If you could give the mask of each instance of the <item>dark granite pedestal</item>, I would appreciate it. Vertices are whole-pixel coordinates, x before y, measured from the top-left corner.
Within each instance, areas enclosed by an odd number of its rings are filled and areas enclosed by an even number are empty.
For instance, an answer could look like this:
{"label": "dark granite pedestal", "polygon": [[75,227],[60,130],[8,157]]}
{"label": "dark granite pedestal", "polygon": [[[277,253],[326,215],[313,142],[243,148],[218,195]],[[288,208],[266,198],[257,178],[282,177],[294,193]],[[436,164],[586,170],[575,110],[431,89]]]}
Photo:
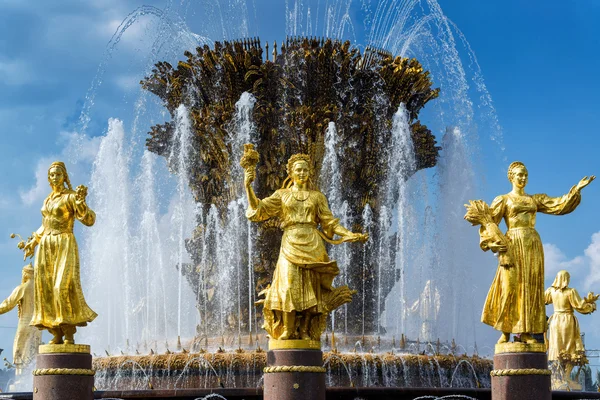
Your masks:
{"label": "dark granite pedestal", "polygon": [[551,376],[547,360],[545,345],[541,343],[532,344],[518,343],[506,343],[497,345],[494,358],[494,369],[491,374],[492,400],[552,400],[551,383]]}
{"label": "dark granite pedestal", "polygon": [[267,366],[264,370],[264,400],[326,400],[325,372],[323,365],[323,355],[320,349],[320,343],[315,341],[298,340],[276,341],[272,339],[269,343],[269,351],[267,355]]}
{"label": "dark granite pedestal", "polygon": [[68,399],[87,400],[93,400],[94,372],[92,368],[92,358],[89,345],[66,345],[41,345],[36,360],[36,368],[33,372],[33,400],[64,400]]}

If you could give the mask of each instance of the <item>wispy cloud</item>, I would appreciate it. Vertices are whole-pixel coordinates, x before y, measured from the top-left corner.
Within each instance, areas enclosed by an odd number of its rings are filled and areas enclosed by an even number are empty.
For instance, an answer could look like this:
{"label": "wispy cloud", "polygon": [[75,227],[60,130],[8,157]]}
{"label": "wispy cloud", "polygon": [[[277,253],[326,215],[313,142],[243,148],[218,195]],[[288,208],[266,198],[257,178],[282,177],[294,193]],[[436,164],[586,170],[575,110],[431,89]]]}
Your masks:
{"label": "wispy cloud", "polygon": [[11,60],[0,60],[0,82],[10,86],[17,85],[29,84],[36,80],[36,76],[28,63],[20,59],[13,59]]}
{"label": "wispy cloud", "polygon": [[600,280],[600,231],[593,234],[591,243],[584,252],[585,255],[589,261],[590,268],[590,272],[586,280],[586,284],[588,289],[592,287],[593,284],[597,284]]}
{"label": "wispy cloud", "polygon": [[557,245],[551,244],[544,244],[545,272],[546,280],[553,280],[558,271],[563,270],[567,270],[572,274],[580,274],[585,270],[586,262],[585,256],[579,256],[569,259],[567,257],[560,249]]}
{"label": "wispy cloud", "polygon": [[561,270],[566,270],[570,273],[575,286],[579,285],[586,290],[598,285],[600,281],[600,232],[596,232],[591,237],[591,242],[582,254],[572,258],[568,258],[560,248],[553,244],[544,244],[546,286],[552,282],[557,272]]}
{"label": "wispy cloud", "polygon": [[74,132],[60,132],[58,143],[64,145],[59,155],[42,157],[37,163],[35,173],[35,183],[29,188],[24,190],[20,190],[20,197],[22,202],[28,206],[41,202],[49,192],[49,186],[47,178],[47,171],[50,164],[57,160],[62,160],[68,163],[67,167],[70,178],[74,181],[87,180],[91,164],[95,158],[101,141],[101,137],[89,137],[85,135]]}
{"label": "wispy cloud", "polygon": [[48,166],[58,157],[44,157],[37,162],[35,173],[35,182],[33,186],[26,190],[20,190],[20,198],[25,205],[30,206],[37,202],[41,201],[49,192],[49,186],[47,178],[47,172]]}

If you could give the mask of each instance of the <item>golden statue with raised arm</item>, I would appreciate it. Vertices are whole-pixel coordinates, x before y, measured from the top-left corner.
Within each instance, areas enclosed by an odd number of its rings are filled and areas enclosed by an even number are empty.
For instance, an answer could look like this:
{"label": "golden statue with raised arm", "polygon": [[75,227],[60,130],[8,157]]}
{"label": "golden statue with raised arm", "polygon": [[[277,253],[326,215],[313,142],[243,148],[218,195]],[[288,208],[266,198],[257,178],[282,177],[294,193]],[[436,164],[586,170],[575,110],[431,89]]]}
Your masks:
{"label": "golden statue with raised arm", "polygon": [[[572,212],[581,202],[581,190],[596,178],[595,176],[585,177],[566,194],[561,197],[550,197],[545,194],[528,195],[524,190],[528,182],[528,172],[523,162],[512,162],[508,169],[508,178],[512,185],[512,192],[496,197],[489,208],[482,200],[471,201],[467,208],[466,219],[475,225],[480,225],[480,247],[485,251],[490,250],[498,254],[499,264],[496,274],[487,296],[482,314],[482,321],[503,333],[497,343],[507,342],[511,333],[520,333],[522,342],[537,343],[531,334],[546,332],[546,318],[544,296],[544,259],[542,243],[539,235],[535,229],[536,215],[539,212],[547,214],[562,215]],[[500,232],[498,225],[503,218],[509,231],[504,234]]]}
{"label": "golden statue with raised arm", "polygon": [[33,313],[34,303],[33,279],[34,275],[34,270],[30,263],[22,269],[22,283],[14,289],[10,296],[3,301],[0,305],[0,315],[8,312],[17,307],[19,321],[13,344],[13,363],[16,369],[16,375],[21,375],[22,369],[32,362],[37,353],[38,347],[41,342],[41,331],[30,325]]}
{"label": "golden statue with raised arm", "polygon": [[590,314],[596,310],[596,302],[600,296],[590,292],[586,297],[582,299],[576,289],[569,287],[570,275],[566,270],[560,270],[550,288],[545,291],[545,304],[553,304],[554,312],[548,322],[548,360],[558,362],[564,367],[564,374],[571,388],[579,387],[579,384],[570,380],[571,372],[575,365],[586,365],[585,349],[581,337],[578,320],[574,314],[574,310],[582,314]]}
{"label": "golden statue with raised arm", "polygon": [[73,232],[74,223],[76,219],[88,227],[95,223],[95,213],[86,205],[87,187],[79,186],[73,191],[64,162],[57,161],[51,164],[48,170],[48,178],[52,191],[44,201],[41,211],[42,215],[42,225],[32,236],[24,247],[25,258],[34,256],[35,247],[39,245],[35,257],[34,266],[35,270],[34,287],[35,300],[31,325],[49,331],[53,336],[49,344],[74,344],[74,336],[77,326],[84,326],[95,319],[97,315],[87,304],[84,298],[80,280],[80,268],[78,247]]}
{"label": "golden statue with raised arm", "polygon": [[[347,286],[334,288],[331,283],[339,271],[336,261],[330,260],[326,252],[324,241],[335,244],[368,240],[368,234],[354,233],[341,226],[330,210],[325,196],[313,186],[311,178],[311,160],[307,154],[296,154],[290,157],[287,166],[288,177],[283,186],[269,197],[259,200],[256,196],[251,185],[255,178],[255,166],[258,161],[258,155],[251,145],[247,145],[241,163],[245,170],[245,177],[244,181],[249,204],[246,216],[250,221],[259,222],[274,217],[280,217],[283,234],[279,256],[270,286],[264,291],[265,296],[263,312],[265,317],[265,328],[272,339],[279,340],[297,339],[318,341],[326,325],[327,314],[343,304],[350,302],[355,291],[350,290]],[[340,235],[341,240],[333,240],[334,234]]]}

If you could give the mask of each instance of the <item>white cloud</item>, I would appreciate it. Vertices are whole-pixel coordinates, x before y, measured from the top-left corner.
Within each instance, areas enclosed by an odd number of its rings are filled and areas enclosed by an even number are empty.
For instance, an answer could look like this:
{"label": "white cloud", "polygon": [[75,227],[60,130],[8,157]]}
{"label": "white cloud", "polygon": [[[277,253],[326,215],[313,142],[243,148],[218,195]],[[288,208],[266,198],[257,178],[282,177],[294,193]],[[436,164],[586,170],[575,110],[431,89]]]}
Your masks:
{"label": "white cloud", "polygon": [[16,86],[34,82],[36,76],[28,63],[22,60],[13,59],[11,60],[4,60],[0,61],[0,82],[10,86]]}
{"label": "white cloud", "polygon": [[11,199],[5,195],[0,194],[0,210],[6,209],[10,207],[12,202],[11,203]]}
{"label": "white cloud", "polygon": [[41,158],[37,164],[35,174],[35,183],[28,189],[19,191],[21,200],[25,205],[30,206],[37,203],[41,203],[50,190],[47,178],[47,171],[50,164],[55,161],[60,160],[66,162],[69,175],[74,188],[82,180],[87,181],[91,164],[94,160],[98,151],[101,140],[101,137],[91,137],[75,132],[60,132],[58,143],[64,146],[59,156],[49,156]]}
{"label": "white cloud", "polygon": [[25,205],[29,206],[44,199],[45,196],[50,192],[47,175],[48,166],[57,158],[55,157],[45,157],[38,160],[35,173],[35,184],[27,190],[23,191],[20,190],[20,196],[22,201]]}
{"label": "white cloud", "polygon": [[587,289],[591,288],[594,283],[600,282],[600,231],[592,234],[592,241],[590,245],[585,249],[584,253],[589,261],[590,268],[590,272],[586,280],[586,287]]}
{"label": "white cloud", "polygon": [[119,75],[114,78],[115,85],[124,91],[128,91],[139,87],[140,75]]}
{"label": "white cloud", "polygon": [[545,275],[547,280],[553,281],[558,271],[563,270],[568,270],[571,275],[577,275],[577,272],[581,272],[585,267],[586,261],[584,256],[578,256],[569,260],[563,252],[555,244],[543,244],[545,263]]}
{"label": "white cloud", "polygon": [[89,163],[93,162],[98,152],[102,137],[90,137],[84,134],[81,134],[77,132],[66,132],[64,131],[59,133],[59,143],[64,145],[62,153],[64,158],[67,159],[71,163]]}
{"label": "white cloud", "polygon": [[583,255],[579,255],[569,260],[564,253],[555,244],[544,244],[546,286],[553,281],[556,274],[559,270],[568,270],[571,276],[572,287],[579,287],[586,291],[597,287],[600,282],[600,231],[595,233],[591,237],[591,242],[583,252]]}
{"label": "white cloud", "polygon": [[[147,41],[151,26],[156,21],[156,17],[149,15],[141,15],[137,17],[131,17],[136,22],[128,26],[126,24],[122,26],[124,14],[120,14],[116,17],[107,21],[105,20],[97,25],[96,31],[99,36],[106,37],[106,36],[111,37],[115,34],[119,34],[121,29],[126,27],[119,42],[129,49],[132,49],[140,46],[142,42]],[[151,44],[154,37],[152,34],[150,41],[146,45]]]}

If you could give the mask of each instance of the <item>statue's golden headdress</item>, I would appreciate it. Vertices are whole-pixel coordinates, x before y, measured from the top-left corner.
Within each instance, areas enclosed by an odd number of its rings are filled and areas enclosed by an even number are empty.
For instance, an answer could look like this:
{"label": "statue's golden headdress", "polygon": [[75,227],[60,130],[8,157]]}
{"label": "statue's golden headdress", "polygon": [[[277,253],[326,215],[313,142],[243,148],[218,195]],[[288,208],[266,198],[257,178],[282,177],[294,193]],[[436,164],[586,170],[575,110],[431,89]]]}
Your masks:
{"label": "statue's golden headdress", "polygon": [[292,186],[293,182],[291,177],[293,169],[295,163],[302,161],[307,163],[309,167],[309,188],[314,189],[314,186],[312,180],[313,173],[314,173],[311,162],[311,158],[308,154],[299,153],[292,155],[289,159],[287,164],[286,169],[288,176],[284,181],[281,188],[288,188]]}

